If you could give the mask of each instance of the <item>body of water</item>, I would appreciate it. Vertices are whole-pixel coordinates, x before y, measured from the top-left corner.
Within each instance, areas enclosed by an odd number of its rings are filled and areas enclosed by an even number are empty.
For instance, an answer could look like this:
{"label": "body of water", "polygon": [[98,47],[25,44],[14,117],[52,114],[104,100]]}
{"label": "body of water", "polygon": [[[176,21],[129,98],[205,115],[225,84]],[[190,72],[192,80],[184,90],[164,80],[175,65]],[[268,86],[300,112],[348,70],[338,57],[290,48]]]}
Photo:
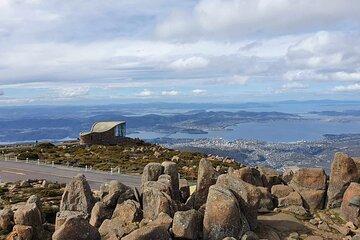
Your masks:
{"label": "body of water", "polygon": [[360,133],[360,122],[356,121],[348,122],[339,122],[320,120],[312,120],[290,121],[282,121],[256,122],[242,123],[224,130],[214,131],[210,131],[206,134],[199,134],[177,133],[172,134],[153,132],[147,132],[145,131],[128,135],[129,137],[145,139],[152,139],[165,137],[174,138],[188,138],[192,139],[207,138],[222,138],[230,141],[238,139],[267,141],[272,142],[284,142],[307,141],[312,141],[321,139],[324,134],[343,134]]}

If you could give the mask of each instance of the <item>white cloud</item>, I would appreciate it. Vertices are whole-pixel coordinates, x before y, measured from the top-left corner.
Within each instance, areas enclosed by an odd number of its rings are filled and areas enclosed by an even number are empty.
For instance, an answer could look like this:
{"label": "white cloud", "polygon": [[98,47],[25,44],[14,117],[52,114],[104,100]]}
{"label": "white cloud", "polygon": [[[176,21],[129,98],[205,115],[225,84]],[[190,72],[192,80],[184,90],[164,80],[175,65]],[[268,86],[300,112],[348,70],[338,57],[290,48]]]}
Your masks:
{"label": "white cloud", "polygon": [[344,85],[334,87],[333,90],[335,92],[360,92],[360,83],[354,83],[356,84],[348,85],[344,86]]}
{"label": "white cloud", "polygon": [[351,22],[358,26],[360,2],[356,0],[350,0],[346,1],[340,0],[304,0],[300,1],[290,0],[200,0],[191,11],[186,11],[173,13],[159,24],[157,28],[158,35],[162,37],[181,37],[187,39],[193,36],[218,38],[257,35],[273,35],[309,31],[309,30],[330,29],[334,28],[344,22]]}
{"label": "white cloud", "polygon": [[172,91],[163,91],[162,90],[161,95],[166,96],[176,96],[180,94],[180,92],[175,90],[170,90]]}
{"label": "white cloud", "polygon": [[309,88],[310,87],[306,84],[298,82],[290,82],[282,85],[282,87],[278,90],[275,92],[278,93],[293,92],[297,92],[302,91]]}
{"label": "white cloud", "polygon": [[202,68],[206,67],[209,63],[209,60],[206,59],[202,57],[198,57],[194,56],[195,57],[183,58],[179,59],[173,62],[168,66],[171,68],[177,70],[190,70],[195,69]]}
{"label": "white cloud", "polygon": [[210,84],[219,85],[219,84],[230,85],[243,85],[247,83],[249,79],[249,76],[235,75],[228,77],[224,77],[216,78],[208,80],[206,81]]}
{"label": "white cloud", "polygon": [[192,90],[192,93],[197,96],[204,95],[207,93],[207,90],[201,89],[196,89]]}
{"label": "white cloud", "polygon": [[58,97],[63,98],[73,98],[82,97],[89,94],[90,88],[88,87],[83,86],[81,87],[63,87],[54,89],[55,91],[58,95]]}
{"label": "white cloud", "polygon": [[136,95],[136,96],[141,97],[149,97],[155,94],[154,93],[154,92],[151,91],[147,89],[144,89],[144,90],[137,94]]}
{"label": "white cloud", "polygon": [[360,81],[360,72],[345,72],[341,71],[337,72],[317,72],[313,70],[296,70],[294,71],[289,71],[284,74],[283,77],[285,80],[294,81]]}

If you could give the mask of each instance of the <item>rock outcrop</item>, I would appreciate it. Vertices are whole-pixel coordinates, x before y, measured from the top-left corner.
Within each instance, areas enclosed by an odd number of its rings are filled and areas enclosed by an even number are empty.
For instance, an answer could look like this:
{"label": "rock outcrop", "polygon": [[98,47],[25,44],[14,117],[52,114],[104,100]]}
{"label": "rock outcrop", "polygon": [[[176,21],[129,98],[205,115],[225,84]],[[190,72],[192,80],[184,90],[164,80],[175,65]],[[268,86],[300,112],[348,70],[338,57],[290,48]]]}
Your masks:
{"label": "rock outcrop", "polygon": [[355,164],[354,160],[347,155],[343,153],[337,152],[335,156],[331,166],[331,172],[330,176],[328,189],[327,194],[327,207],[330,208],[340,207],[342,201],[343,195],[345,191],[351,182],[357,182],[359,179],[359,175],[356,164]]}
{"label": "rock outcrop", "polygon": [[86,219],[79,217],[71,217],[66,220],[55,232],[52,237],[52,240],[100,240],[101,238],[99,233],[97,229],[93,226],[89,224],[89,223]]}
{"label": "rock outcrop", "polygon": [[60,211],[78,211],[83,212],[90,215],[92,209],[95,203],[94,197],[93,196],[89,185],[84,175],[77,175],[67,184],[63,194],[60,206]]}
{"label": "rock outcrop", "polygon": [[174,235],[175,238],[194,240],[198,239],[200,232],[201,220],[199,214],[195,209],[190,209],[192,210],[184,211],[179,211],[174,214],[174,217],[172,227],[172,231]]}
{"label": "rock outcrop", "polygon": [[323,169],[317,168],[304,168],[295,172],[293,177],[290,183],[290,185],[294,190],[300,194],[303,200],[304,207],[308,209],[312,212],[319,209],[322,209],[324,205],[326,189],[326,182],[327,178],[325,173]]}
{"label": "rock outcrop", "polygon": [[341,213],[345,220],[353,222],[356,226],[360,227],[360,184],[358,183],[352,182],[346,190],[343,197],[341,207]]}
{"label": "rock outcrop", "polygon": [[234,237],[239,240],[244,233],[250,229],[247,220],[242,212],[237,199],[235,195],[228,189],[222,186],[214,185],[210,187],[208,196],[206,204],[206,208],[203,223],[203,240],[213,240],[222,239],[226,237]]}

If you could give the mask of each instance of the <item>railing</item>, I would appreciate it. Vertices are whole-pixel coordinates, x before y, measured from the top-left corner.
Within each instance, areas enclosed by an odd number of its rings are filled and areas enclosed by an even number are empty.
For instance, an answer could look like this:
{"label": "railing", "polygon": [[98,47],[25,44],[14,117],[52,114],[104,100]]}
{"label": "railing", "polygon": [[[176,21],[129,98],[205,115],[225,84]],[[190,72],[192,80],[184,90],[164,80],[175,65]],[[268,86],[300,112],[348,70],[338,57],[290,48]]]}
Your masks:
{"label": "railing", "polygon": [[5,161],[20,162],[28,164],[47,166],[50,166],[54,168],[68,169],[70,170],[82,172],[88,172],[99,173],[103,174],[106,173],[110,173],[111,175],[116,174],[121,174],[120,167],[111,168],[110,171],[108,171],[94,170],[92,166],[85,165],[85,167],[83,167],[73,166],[68,163],[65,165],[57,164],[56,165],[54,161],[51,161],[51,163],[45,162],[47,161],[42,161],[39,159],[32,159],[26,158],[25,160],[21,159],[20,159],[16,156],[0,155],[0,161]]}

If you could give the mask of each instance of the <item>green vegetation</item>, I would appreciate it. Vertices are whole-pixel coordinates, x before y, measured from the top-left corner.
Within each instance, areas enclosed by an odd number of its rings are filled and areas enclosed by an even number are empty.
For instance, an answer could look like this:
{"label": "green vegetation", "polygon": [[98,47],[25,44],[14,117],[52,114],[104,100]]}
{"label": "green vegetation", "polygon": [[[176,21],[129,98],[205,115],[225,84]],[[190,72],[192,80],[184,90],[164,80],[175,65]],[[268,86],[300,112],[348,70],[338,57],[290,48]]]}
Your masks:
{"label": "green vegetation", "polygon": [[[41,162],[52,163],[72,166],[77,167],[83,167],[88,166],[94,169],[108,171],[112,168],[116,170],[119,168],[121,173],[129,173],[140,174],[147,163],[154,162],[173,161],[177,162],[180,174],[190,180],[196,179],[197,173],[197,169],[200,159],[206,156],[200,153],[184,152],[165,148],[161,146],[148,143],[138,139],[129,139],[121,144],[113,146],[109,146],[95,145],[88,147],[73,143],[64,144],[56,146],[49,143],[41,143],[35,146],[31,146],[15,148],[4,149],[4,153],[14,153],[21,161],[26,159],[33,160],[40,159]],[[240,164],[234,163],[224,163],[220,161],[213,161],[213,167],[217,166],[238,168]]]}

